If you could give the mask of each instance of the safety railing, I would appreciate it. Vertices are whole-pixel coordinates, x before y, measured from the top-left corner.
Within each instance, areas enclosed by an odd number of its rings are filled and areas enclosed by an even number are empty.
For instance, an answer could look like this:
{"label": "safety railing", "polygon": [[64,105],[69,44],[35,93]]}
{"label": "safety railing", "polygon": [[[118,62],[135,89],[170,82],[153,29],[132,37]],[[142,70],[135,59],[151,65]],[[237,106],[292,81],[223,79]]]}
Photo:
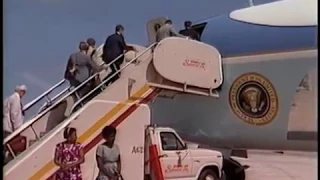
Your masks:
{"label": "safety railing", "polygon": [[69,91],[70,93],[70,87],[64,89],[63,90],[53,97],[50,102],[46,102],[42,105],[37,114],[42,113],[40,112],[44,110],[53,104],[56,100],[64,94]]}
{"label": "safety railing", "polygon": [[[77,98],[78,96],[76,91],[80,89],[81,88],[98,75],[99,72],[91,76],[86,80],[78,86],[76,87],[66,95],[62,97],[62,98],[52,105],[30,120],[25,123],[19,128],[12,133],[7,137],[4,140],[3,144],[6,144],[12,139],[23,131],[29,127],[30,127],[33,132],[34,133],[36,138],[39,139],[39,137],[36,132],[32,125],[36,122],[48,112],[58,105],[61,102],[74,93],[75,93]],[[122,54],[116,58],[108,64],[107,63],[107,67],[108,67],[113,63],[125,55],[123,54]]]}
{"label": "safety railing", "polygon": [[134,58],[127,63],[118,70],[113,74],[109,77],[103,81],[97,86],[81,98],[75,103],[71,109],[71,112],[75,112],[74,111],[77,107],[80,103],[80,105],[84,103],[81,102],[83,101],[87,98],[93,93],[100,88],[107,82],[111,80],[113,77],[117,75],[125,69],[130,65],[136,62],[136,60],[147,52],[157,44],[155,43],[153,43]]}
{"label": "safety railing", "polygon": [[38,112],[39,108],[45,103],[50,104],[54,103],[52,97],[61,92],[64,88],[69,87],[70,87],[69,82],[64,80],[64,81],[62,80],[60,81],[45,92],[28,103],[24,106],[24,122],[26,122],[30,120],[38,114]]}
{"label": "safety railing", "polygon": [[[38,114],[49,106],[51,106],[55,101],[56,100],[61,96],[68,91],[70,92],[70,88],[72,87],[69,87],[64,89],[52,98],[51,101],[48,102],[48,101],[44,103],[41,107],[38,112]],[[101,66],[105,64],[104,61],[103,63],[99,64],[99,66]]]}
{"label": "safety railing", "polygon": [[[51,93],[58,88],[63,85],[66,81],[67,80],[63,79],[61,80],[46,91],[40,95],[35,98],[25,105],[24,104],[23,111],[24,111],[29,115],[29,113],[27,112],[30,108],[35,106],[38,102],[45,98],[46,98],[46,100],[45,104],[52,104],[54,98],[50,98],[49,95]],[[97,52],[102,50],[104,44],[102,44],[97,49],[96,48]],[[58,92],[58,94],[62,94],[66,92],[65,89],[60,92]],[[27,117],[28,118],[33,118],[36,113]],[[101,66],[105,63],[103,63],[99,66]],[[39,114],[39,111],[35,111],[38,112]],[[69,86],[68,86],[69,88],[71,87]],[[57,96],[58,95],[54,96],[57,97]],[[65,92],[62,92],[63,91]]]}
{"label": "safety railing", "polygon": [[[95,77],[98,73],[96,73],[89,78],[84,82],[75,88],[69,93],[58,101],[52,106],[49,107],[42,112],[37,116],[35,118],[32,123],[28,123],[25,127],[11,135],[7,138],[4,141],[4,142],[14,160],[16,156],[9,144],[7,142],[27,128],[30,127],[35,134],[38,140],[39,138],[36,133],[33,127],[32,126],[33,124],[34,123],[48,112],[54,107],[68,97],[73,93],[76,93],[76,91]],[[103,85],[116,75],[123,71],[123,70],[131,64],[133,64],[140,57],[153,47],[156,43],[154,43],[148,47],[143,51],[127,63],[112,75],[103,81],[97,86],[85,95],[79,99],[77,101],[73,106],[71,109],[71,115],[75,108],[80,104],[81,105],[85,105],[82,102],[98,89],[103,87]],[[107,64],[107,68],[124,55],[123,53],[111,62]],[[72,119],[68,119],[66,123],[65,121],[62,126],[68,125],[70,120]],[[62,127],[58,129],[65,128],[63,127]]]}
{"label": "safety railing", "polygon": [[45,98],[47,98],[48,102],[52,101],[51,100],[51,99],[48,95],[54,90],[62,85],[67,80],[63,79],[61,80],[56,84],[54,85],[49,89],[34,99],[30,102],[26,104],[23,108],[24,111],[26,111],[31,107],[42,99]]}

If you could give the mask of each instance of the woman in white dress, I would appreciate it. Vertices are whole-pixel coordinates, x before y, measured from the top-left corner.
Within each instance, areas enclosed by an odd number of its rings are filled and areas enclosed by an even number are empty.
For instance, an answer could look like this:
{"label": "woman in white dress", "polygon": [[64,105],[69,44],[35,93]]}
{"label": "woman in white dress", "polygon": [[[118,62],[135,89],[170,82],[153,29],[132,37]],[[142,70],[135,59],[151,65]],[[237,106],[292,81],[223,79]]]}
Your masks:
{"label": "woman in white dress", "polygon": [[121,176],[121,166],[120,151],[118,145],[114,143],[115,138],[116,134],[116,130],[113,126],[107,126],[103,128],[102,133],[101,133],[106,142],[98,146],[96,153],[96,159],[99,171],[98,178],[97,176],[96,180],[118,180]]}

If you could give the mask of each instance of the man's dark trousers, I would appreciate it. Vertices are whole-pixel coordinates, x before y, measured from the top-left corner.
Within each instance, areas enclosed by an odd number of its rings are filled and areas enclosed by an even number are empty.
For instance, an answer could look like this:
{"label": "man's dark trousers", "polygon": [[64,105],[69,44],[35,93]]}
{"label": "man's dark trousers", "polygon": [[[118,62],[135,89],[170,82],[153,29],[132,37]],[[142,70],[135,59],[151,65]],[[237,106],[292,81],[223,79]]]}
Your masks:
{"label": "man's dark trousers", "polygon": [[110,74],[103,80],[110,79],[106,82],[106,86],[107,85],[114,82],[120,78],[121,72],[116,72],[120,69],[122,62],[123,64],[124,58],[125,57],[122,57],[120,58],[112,64],[110,66],[111,71]]}

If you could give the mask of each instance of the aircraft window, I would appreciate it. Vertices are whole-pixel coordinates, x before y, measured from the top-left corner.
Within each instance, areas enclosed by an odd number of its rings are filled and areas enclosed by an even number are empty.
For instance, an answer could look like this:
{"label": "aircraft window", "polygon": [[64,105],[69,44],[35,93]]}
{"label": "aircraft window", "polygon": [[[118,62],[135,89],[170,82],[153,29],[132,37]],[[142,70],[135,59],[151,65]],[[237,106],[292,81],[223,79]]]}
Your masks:
{"label": "aircraft window", "polygon": [[163,150],[169,150],[167,151],[174,150],[181,150],[185,149],[185,148],[181,142],[176,136],[174,133],[170,132],[161,132],[160,135],[162,147]]}

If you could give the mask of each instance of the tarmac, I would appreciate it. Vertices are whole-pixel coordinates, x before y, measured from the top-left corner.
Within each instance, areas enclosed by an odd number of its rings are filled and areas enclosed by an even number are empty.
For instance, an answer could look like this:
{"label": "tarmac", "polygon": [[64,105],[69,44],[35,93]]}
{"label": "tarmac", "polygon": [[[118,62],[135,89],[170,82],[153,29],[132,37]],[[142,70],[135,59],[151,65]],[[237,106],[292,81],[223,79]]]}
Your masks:
{"label": "tarmac", "polygon": [[242,164],[250,166],[246,171],[246,180],[314,180],[318,179],[317,172],[317,152],[302,152],[288,151],[277,153],[270,151],[248,150],[248,159],[235,157],[232,158],[236,160]]}

